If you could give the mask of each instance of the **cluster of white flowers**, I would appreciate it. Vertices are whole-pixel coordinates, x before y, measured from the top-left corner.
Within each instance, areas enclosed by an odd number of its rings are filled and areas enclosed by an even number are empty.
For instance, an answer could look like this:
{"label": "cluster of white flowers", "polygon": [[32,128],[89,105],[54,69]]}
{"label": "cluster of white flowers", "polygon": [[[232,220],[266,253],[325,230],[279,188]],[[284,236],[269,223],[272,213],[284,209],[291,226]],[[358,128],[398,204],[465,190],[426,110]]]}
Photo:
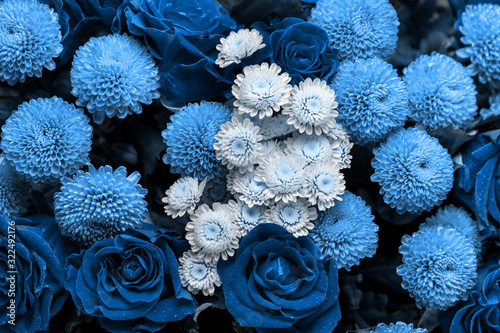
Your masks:
{"label": "cluster of white flowers", "polygon": [[[336,204],[345,191],[345,182],[341,170],[350,166],[350,150],[353,146],[345,129],[334,120],[338,114],[335,93],[324,81],[307,79],[293,88],[289,83],[291,78],[275,64],[262,63],[245,67],[236,79],[232,91],[235,98],[231,120],[222,125],[215,137],[214,148],[217,160],[228,169],[226,176],[217,180],[226,190],[229,201],[208,203],[202,199],[211,188],[193,178],[183,177],[172,185],[163,201],[167,204],[165,212],[175,218],[187,213],[189,217],[186,227],[186,238],[191,245],[191,250],[181,262],[182,282],[193,294],[201,291],[206,295],[212,295],[219,284],[216,269],[217,260],[225,260],[234,254],[241,238],[260,223],[274,223],[282,226],[295,237],[306,236],[313,227],[319,211],[324,211]],[[219,60],[221,67],[236,63],[258,50],[261,40],[247,30],[232,34],[226,39],[221,40]],[[232,44],[246,47],[248,52],[231,48]]]}

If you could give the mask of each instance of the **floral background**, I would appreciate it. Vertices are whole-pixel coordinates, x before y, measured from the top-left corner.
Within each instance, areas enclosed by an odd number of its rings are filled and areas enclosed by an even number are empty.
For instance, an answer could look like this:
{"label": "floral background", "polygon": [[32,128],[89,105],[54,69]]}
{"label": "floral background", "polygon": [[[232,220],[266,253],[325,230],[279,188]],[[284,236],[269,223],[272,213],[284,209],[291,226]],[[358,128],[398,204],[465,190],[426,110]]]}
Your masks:
{"label": "floral background", "polygon": [[[0,163],[0,241],[2,245],[0,272],[7,274],[9,221],[16,220],[16,326],[8,325],[8,282],[0,281],[1,332],[301,332],[427,332],[500,332],[500,180],[500,5],[499,1],[420,0],[399,1],[365,0],[320,1],[276,0],[188,0],[0,0],[0,115],[2,156]],[[344,165],[328,172],[311,168],[332,178],[340,192],[323,199],[303,190],[289,199],[309,208],[300,211],[305,224],[298,227],[278,223],[235,227],[233,214],[245,204],[232,197],[245,173],[256,172],[266,182],[265,167],[279,162],[261,157],[250,165],[231,165],[231,156],[224,155],[224,133],[230,133],[233,106],[247,118],[232,123],[281,141],[305,135],[332,133],[336,122],[306,127],[287,100],[312,86],[330,103],[331,115],[350,139],[340,145],[340,134],[333,138]],[[244,80],[258,70],[272,72],[278,67],[281,98],[273,108],[247,111]],[[230,32],[251,28],[263,40],[246,57],[225,63],[221,58],[224,38],[231,51]],[[227,247],[215,252],[203,244],[196,223],[213,213],[226,230],[218,240]],[[173,185],[190,176],[187,187],[195,205],[177,210]],[[403,173],[416,167],[425,184],[397,183]],[[201,266],[209,272],[201,284],[190,283],[186,270]],[[438,271],[455,270],[457,275],[427,275],[420,270],[435,263]],[[255,207],[273,200],[287,204],[287,194],[276,192]],[[329,227],[330,220],[351,217],[355,222]],[[338,243],[326,244],[320,232],[331,234]],[[289,163],[297,172],[306,169],[306,162]],[[113,72],[113,82],[99,79],[102,73]],[[282,213],[268,212],[269,220],[278,221]],[[123,73],[120,64],[131,64],[129,73]],[[334,22],[340,16],[349,30]],[[237,170],[231,182],[227,168]],[[407,164],[393,162],[403,155]]]}

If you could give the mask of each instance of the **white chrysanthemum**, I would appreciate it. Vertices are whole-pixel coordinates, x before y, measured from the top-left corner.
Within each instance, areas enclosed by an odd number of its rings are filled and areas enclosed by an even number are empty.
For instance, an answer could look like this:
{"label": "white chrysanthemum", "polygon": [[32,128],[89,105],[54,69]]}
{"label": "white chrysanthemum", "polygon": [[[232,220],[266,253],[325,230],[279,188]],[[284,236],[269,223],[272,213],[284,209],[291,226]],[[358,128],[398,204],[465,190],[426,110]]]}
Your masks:
{"label": "white chrysanthemum", "polygon": [[211,262],[207,262],[196,253],[190,250],[182,254],[184,255],[178,259],[180,264],[178,268],[182,286],[188,289],[192,294],[196,294],[201,290],[205,296],[209,296],[213,295],[215,291],[215,287],[221,287],[221,281],[217,271],[217,263]]}
{"label": "white chrysanthemum", "polygon": [[280,74],[281,68],[275,64],[262,63],[261,65],[256,65],[248,66],[243,69],[243,74],[238,74],[235,83],[232,87],[232,93],[236,99],[234,105],[240,113],[247,113],[253,116],[257,115],[261,118],[272,116],[274,110],[278,112],[283,105],[288,101],[292,87],[288,84],[291,79],[287,73]]}
{"label": "white chrysanthemum", "polygon": [[227,176],[227,184],[228,190],[232,192],[236,197],[244,202],[251,207],[255,205],[266,205],[269,203],[269,199],[267,198],[266,193],[267,186],[263,181],[257,180],[256,171],[248,172],[242,175],[238,172],[231,171]]}
{"label": "white chrysanthemum", "polygon": [[234,215],[231,209],[228,205],[222,204],[215,202],[210,210],[208,205],[204,204],[197,209],[190,217],[191,221],[186,226],[186,238],[189,242],[193,251],[197,253],[208,262],[216,262],[221,258],[225,260],[234,254],[239,245],[238,239],[241,235],[239,228],[234,222]]}
{"label": "white chrysanthemum", "polygon": [[216,141],[213,146],[216,153],[216,157],[223,165],[227,165],[228,169],[237,168],[241,174],[253,170],[254,164],[258,164],[263,152],[261,141],[262,137],[259,133],[259,127],[255,126],[249,118],[241,121],[234,117],[232,120],[222,125],[220,130],[215,137]]}
{"label": "white chrysanthemum", "polygon": [[350,140],[349,134],[348,133],[344,127],[340,123],[336,122],[334,126],[326,133],[326,135],[335,140]]}
{"label": "white chrysanthemum", "polygon": [[333,153],[332,158],[336,161],[338,161],[339,168],[341,169],[350,168],[352,157],[350,154],[350,152],[355,143],[352,142],[348,140],[350,139],[339,139],[337,141],[339,145],[333,149]]}
{"label": "white chrysanthemum", "polygon": [[263,149],[263,156],[269,156],[278,153],[283,152],[282,142],[281,141],[279,142],[271,139],[269,140],[262,141]]}
{"label": "white chrysanthemum", "polygon": [[311,206],[305,199],[299,198],[297,201],[285,203],[286,202],[279,202],[265,212],[266,220],[269,223],[274,223],[282,226],[290,233],[296,237],[307,236],[309,232],[314,226],[313,222],[317,217],[317,212],[315,207]]}
{"label": "white chrysanthemum", "polygon": [[293,125],[289,125],[287,121],[288,121],[289,117],[283,114],[279,114],[267,119],[261,127],[260,134],[266,139],[280,138],[284,137],[288,135],[296,130]]}
{"label": "white chrysanthemum", "polygon": [[255,227],[259,224],[267,222],[266,221],[264,213],[267,207],[264,205],[254,205],[251,207],[242,201],[238,200],[236,201],[232,200],[228,203],[231,208],[235,216],[235,222],[241,230],[243,237]]}
{"label": "white chrysanthemum", "polygon": [[218,58],[214,61],[219,67],[223,68],[233,64],[238,64],[244,59],[251,56],[257,51],[266,46],[262,42],[263,38],[257,29],[248,30],[250,29],[240,29],[238,32],[232,31],[227,38],[221,38],[220,43],[215,47],[219,51]]}
{"label": "white chrysanthemum", "polygon": [[189,177],[182,177],[172,184],[169,189],[165,192],[166,196],[162,198],[162,202],[168,204],[164,207],[166,214],[170,215],[174,218],[181,216],[187,213],[192,214],[203,193],[206,183],[206,179],[200,182],[197,178]]}
{"label": "white chrysanthemum", "polygon": [[338,115],[336,108],[338,104],[335,100],[335,92],[327,85],[326,81],[322,81],[317,78],[313,80],[308,78],[292,89],[289,102],[283,108],[282,113],[289,117],[288,124],[293,125],[301,133],[305,132],[310,135],[314,132],[318,135],[329,132],[329,130],[335,126],[335,119]]}
{"label": "white chrysanthemum", "polygon": [[300,194],[300,191],[305,179],[304,174],[304,169],[306,164],[305,160],[296,156],[280,154],[276,154],[266,158],[259,166],[256,170],[256,179],[259,181],[263,181],[267,187],[264,191],[267,198],[276,202],[281,200],[285,202],[295,201]]}
{"label": "white chrysanthemum", "polygon": [[323,163],[316,163],[306,168],[305,182],[301,192],[302,196],[308,199],[311,204],[317,205],[319,210],[323,211],[335,205],[335,200],[341,200],[340,196],[345,192],[345,182],[343,174],[340,172],[339,167],[336,163],[330,160]]}
{"label": "white chrysanthemum", "polygon": [[329,140],[326,136],[320,135],[295,134],[292,138],[287,139],[285,142],[286,147],[284,152],[288,155],[292,155],[306,159],[306,165],[308,166],[315,163],[320,163],[332,157],[333,153],[332,146]]}

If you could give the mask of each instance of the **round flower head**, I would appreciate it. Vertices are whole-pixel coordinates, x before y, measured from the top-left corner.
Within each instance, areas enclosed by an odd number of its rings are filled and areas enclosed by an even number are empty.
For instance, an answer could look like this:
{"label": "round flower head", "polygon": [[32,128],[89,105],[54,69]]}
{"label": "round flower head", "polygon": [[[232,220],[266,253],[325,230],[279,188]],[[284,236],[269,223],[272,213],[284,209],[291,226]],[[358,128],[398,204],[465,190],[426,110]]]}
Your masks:
{"label": "round flower head", "polygon": [[227,177],[227,182],[228,188],[236,197],[244,202],[251,207],[255,205],[267,205],[269,201],[267,194],[267,186],[264,181],[259,180],[257,176],[255,169],[254,171],[248,172],[242,175],[238,172],[230,172]]}
{"label": "round flower head", "polygon": [[55,183],[63,176],[68,176],[74,174],[84,165],[89,163],[88,153],[91,149],[92,128],[89,124],[89,118],[79,109],[57,97],[46,99],[41,98],[22,103],[18,108],[7,120],[2,129],[0,146],[4,153],[7,160],[22,174],[30,181],[36,183]]}
{"label": "round flower head", "polygon": [[229,257],[234,255],[235,251],[238,247],[241,232],[235,222],[235,218],[231,208],[227,205],[218,203],[214,203],[211,210],[206,204],[199,207],[190,217],[191,221],[186,226],[186,238],[192,246],[192,250],[207,262],[217,262],[221,257],[224,261]]}
{"label": "round flower head", "polygon": [[191,214],[194,212],[197,203],[199,202],[205,188],[207,181],[205,180],[199,182],[198,178],[188,177],[182,177],[173,184],[170,187],[166,192],[166,196],[162,198],[162,202],[167,204],[165,207],[165,213],[172,216],[174,218],[185,215],[186,213]]}
{"label": "round flower head", "polygon": [[475,285],[477,262],[477,256],[474,247],[464,235],[455,229],[447,226],[437,225],[422,228],[411,236],[405,235],[402,239],[402,244],[399,248],[399,252],[403,255],[403,264],[397,267],[397,274],[402,277],[402,287],[410,292],[410,296],[415,298],[416,305],[421,308],[444,310],[452,306],[460,300],[466,300],[469,290]]}
{"label": "round flower head", "polygon": [[284,152],[288,155],[293,155],[306,160],[306,166],[316,163],[321,163],[331,158],[333,153],[332,146],[327,137],[323,136],[301,134],[299,135],[295,135],[285,141],[286,148]]}
{"label": "round flower head", "polygon": [[227,107],[220,103],[203,101],[199,104],[190,104],[172,115],[166,129],[162,131],[163,140],[167,145],[166,153],[163,157],[163,162],[171,167],[171,172],[180,174],[183,176],[192,176],[202,180],[205,178],[211,179],[222,175],[226,172],[226,168],[217,160],[214,145],[216,141],[215,137],[221,126],[223,124],[230,120],[231,111]]}
{"label": "round flower head", "polygon": [[26,212],[29,205],[29,186],[20,174],[18,174],[14,168],[2,157],[0,157],[0,213],[9,218],[13,218],[21,216]]}
{"label": "round flower head", "polygon": [[417,127],[434,129],[443,126],[451,125],[457,128],[466,128],[472,121],[477,112],[476,99],[476,91],[473,80],[463,66],[452,58],[442,54],[434,53],[430,55],[423,55],[413,62],[403,71],[408,90],[410,115],[417,121]]}
{"label": "round flower head", "polygon": [[179,274],[182,286],[188,289],[193,294],[198,294],[200,290],[206,296],[212,296],[215,291],[215,287],[221,287],[221,281],[217,271],[217,264],[213,262],[208,262],[206,261],[196,253],[190,250],[183,253],[183,256],[179,258]]}
{"label": "round flower head", "polygon": [[300,198],[293,202],[286,203],[282,201],[273,206],[265,212],[266,218],[266,222],[281,225],[290,233],[296,237],[307,236],[309,232],[315,225],[311,222],[317,218],[317,210],[309,205],[311,204],[304,199]]}
{"label": "round flower head", "polygon": [[116,115],[120,119],[134,113],[138,114],[142,112],[142,103],[149,104],[161,94],[156,90],[160,87],[158,71],[153,58],[148,52],[147,48],[133,38],[125,35],[110,35],[97,38],[93,37],[76,51],[71,72],[72,94],[78,98],[76,105],[85,106],[93,116],[94,123],[102,123],[105,117],[111,118]]}
{"label": "round flower head", "polygon": [[243,237],[255,227],[259,224],[267,222],[266,221],[264,213],[267,207],[264,205],[254,205],[251,207],[244,202],[239,200],[235,201],[231,199],[228,204],[231,208],[235,216],[235,222],[241,231],[241,236]]}
{"label": "round flower head", "polygon": [[232,93],[236,99],[234,105],[238,110],[238,112],[243,114],[247,113],[253,116],[257,115],[261,118],[272,116],[274,110],[278,112],[283,105],[288,101],[292,87],[288,84],[291,79],[287,73],[280,74],[281,68],[275,64],[262,63],[261,65],[256,65],[248,66],[243,69],[243,74],[238,74],[235,83],[232,87]]}
{"label": "round flower head", "polygon": [[479,256],[482,248],[483,238],[479,233],[478,224],[471,217],[471,216],[466,210],[461,207],[455,207],[454,204],[439,208],[436,214],[426,219],[424,224],[421,224],[420,228],[427,226],[438,225],[449,226],[454,228],[470,241],[476,250],[476,252]]}
{"label": "round flower head", "polygon": [[131,228],[141,228],[147,208],[145,198],[147,190],[142,188],[138,181],[141,175],[135,171],[127,177],[126,167],[119,167],[115,171],[109,166],[100,167],[97,171],[91,164],[88,172],[79,171],[73,178],[63,177],[61,190],[54,195],[54,202],[55,216],[62,234],[75,242],[85,246],[92,246],[95,242],[118,235]]}
{"label": "round flower head", "polygon": [[380,148],[374,149],[375,156],[371,163],[375,171],[371,178],[372,182],[377,182],[381,185],[380,193],[384,195],[384,201],[401,214],[407,212],[418,214],[422,212],[431,210],[435,205],[439,205],[446,197],[453,185],[453,161],[446,149],[441,146],[437,139],[432,137],[425,132],[412,128],[406,129],[400,129],[388,138],[387,142],[381,144]]}
{"label": "round flower head", "polygon": [[378,56],[385,59],[389,57],[395,50],[398,37],[397,36],[399,23],[396,11],[387,0],[319,0],[312,11],[309,21],[324,29],[328,34],[330,41],[330,46],[334,49],[339,50],[338,57],[347,61],[357,58],[362,58],[366,59]]}
{"label": "round flower head", "polygon": [[326,81],[322,81],[317,78],[313,80],[308,78],[292,89],[289,101],[284,107],[282,113],[289,117],[287,123],[294,126],[300,133],[306,132],[309,136],[314,133],[318,134],[327,133],[335,124],[335,117],[339,116],[336,109],[337,103],[335,100],[335,92],[327,85]]}
{"label": "round flower head", "polygon": [[0,2],[0,81],[6,81],[10,86],[20,82],[25,82],[26,77],[41,77],[43,68],[51,70],[55,69],[55,63],[53,59],[59,56],[62,51],[60,26],[58,22],[58,16],[47,4],[42,4],[36,0],[5,0]]}
{"label": "round flower head", "polygon": [[396,70],[388,63],[378,58],[364,60],[360,59],[353,62],[345,61],[341,64],[333,85],[337,95],[338,108],[339,114],[338,119],[347,131],[354,142],[361,145],[371,142],[377,142],[383,139],[393,130],[404,125],[409,112],[408,105],[408,94],[405,83],[399,78]]}
{"label": "round flower head", "polygon": [[359,264],[360,260],[366,257],[371,257],[376,253],[378,239],[377,232],[379,228],[373,221],[374,217],[371,213],[370,209],[361,198],[346,190],[340,200],[334,206],[323,212],[320,212],[316,221],[314,221],[315,227],[310,231],[309,235],[325,256],[330,257],[336,261],[339,268],[344,268],[349,271],[352,266]]}
{"label": "round flower head", "polygon": [[264,161],[257,169],[256,177],[258,181],[264,182],[267,187],[264,192],[267,198],[276,202],[282,200],[285,202],[295,201],[299,194],[305,179],[304,174],[304,170],[306,163],[304,159],[289,155],[278,154],[267,157]]}
{"label": "round flower head", "polygon": [[398,321],[396,324],[392,323],[388,325],[383,323],[378,324],[374,331],[370,331],[370,333],[427,333],[428,331],[427,329],[419,328],[413,328],[413,324],[408,324],[401,322]]}
{"label": "round flower head", "polygon": [[301,191],[302,196],[308,199],[311,204],[317,205],[319,210],[323,211],[335,205],[336,200],[341,200],[341,196],[345,190],[345,181],[342,173],[340,173],[338,165],[331,160],[328,160],[323,163],[316,163],[306,168],[305,182]]}
{"label": "round flower head", "polygon": [[216,152],[216,157],[223,165],[227,165],[228,169],[236,168],[242,173],[253,170],[254,164],[258,164],[259,160],[263,153],[263,148],[261,143],[262,137],[259,133],[259,127],[255,126],[250,119],[244,119],[241,123],[237,118],[233,118],[232,120],[222,125],[220,130],[215,137],[214,148]]}
{"label": "round flower head", "polygon": [[248,30],[250,29],[240,29],[238,32],[232,31],[227,38],[221,38],[220,43],[215,47],[219,51],[218,58],[214,61],[219,67],[223,68],[233,64],[239,64],[244,59],[251,56],[257,51],[265,47],[265,44],[262,44],[263,38],[257,29]]}
{"label": "round flower head", "polygon": [[467,47],[457,50],[457,55],[462,58],[470,58],[471,63],[467,68],[471,75],[479,75],[479,81],[484,84],[489,83],[496,89],[500,88],[500,5],[496,4],[482,3],[475,5],[467,5],[461,17],[461,22],[459,29],[462,34],[461,40]]}

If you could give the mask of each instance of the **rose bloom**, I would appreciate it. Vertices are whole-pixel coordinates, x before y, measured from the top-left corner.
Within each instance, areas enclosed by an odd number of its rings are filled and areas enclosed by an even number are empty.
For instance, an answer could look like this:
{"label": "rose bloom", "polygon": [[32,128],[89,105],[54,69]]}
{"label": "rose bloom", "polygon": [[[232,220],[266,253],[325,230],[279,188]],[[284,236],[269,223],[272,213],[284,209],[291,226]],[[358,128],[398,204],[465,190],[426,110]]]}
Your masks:
{"label": "rose bloom", "polygon": [[321,253],[311,239],[305,236],[296,238],[280,225],[265,223],[256,226],[242,239],[235,255],[227,260],[219,260],[218,269],[221,280],[227,308],[241,326],[255,327],[259,333],[266,332],[299,332],[331,332],[340,319],[340,312],[338,297],[337,267],[335,261],[320,261]]}

